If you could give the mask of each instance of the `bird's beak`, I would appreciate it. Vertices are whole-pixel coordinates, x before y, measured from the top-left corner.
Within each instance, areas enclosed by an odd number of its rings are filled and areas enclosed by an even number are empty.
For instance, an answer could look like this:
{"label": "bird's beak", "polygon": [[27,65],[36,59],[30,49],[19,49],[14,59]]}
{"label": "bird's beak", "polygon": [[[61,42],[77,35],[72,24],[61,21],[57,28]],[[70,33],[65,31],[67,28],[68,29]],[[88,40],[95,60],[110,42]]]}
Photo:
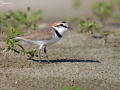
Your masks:
{"label": "bird's beak", "polygon": [[68,30],[74,30],[70,27],[68,27]]}

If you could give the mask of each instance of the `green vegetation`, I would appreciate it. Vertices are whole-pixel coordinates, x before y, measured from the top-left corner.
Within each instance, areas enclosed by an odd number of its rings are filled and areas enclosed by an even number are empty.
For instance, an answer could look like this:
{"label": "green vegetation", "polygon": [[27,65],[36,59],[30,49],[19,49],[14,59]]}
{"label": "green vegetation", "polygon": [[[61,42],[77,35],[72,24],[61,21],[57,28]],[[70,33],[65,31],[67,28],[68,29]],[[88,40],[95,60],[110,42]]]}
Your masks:
{"label": "green vegetation", "polygon": [[113,9],[114,3],[111,1],[108,2],[107,0],[107,2],[103,1],[102,2],[96,3],[94,4],[92,8],[93,12],[95,15],[96,16],[100,19],[100,20],[104,25],[104,21],[109,18],[113,11]]}
{"label": "green vegetation", "polygon": [[71,89],[67,87],[61,89],[64,90],[85,90],[83,88],[76,86]]}
{"label": "green vegetation", "polygon": [[[37,50],[33,49],[35,50],[29,51],[25,50],[23,46],[19,44],[18,45],[19,40],[14,40],[13,38],[17,36],[22,35],[28,32],[22,32],[21,30],[25,27],[29,28],[33,30],[36,30],[37,28],[36,21],[39,20],[43,20],[43,17],[42,10],[38,10],[32,13],[31,14],[31,10],[28,6],[27,11],[28,12],[24,12],[20,10],[13,12],[15,11],[9,11],[4,13],[0,15],[0,26],[1,24],[0,31],[1,33],[0,34],[6,34],[7,36],[6,40],[7,50],[11,50],[16,52],[18,53],[22,53],[23,55],[27,55],[26,54],[31,58],[35,56],[39,56],[37,54]],[[1,28],[5,28],[8,30],[4,31],[6,30],[1,30]],[[19,49],[20,47],[20,51]]]}
{"label": "green vegetation", "polygon": [[31,27],[32,30],[36,30],[37,29],[36,20],[42,20],[43,18],[42,10],[38,10],[32,13],[31,12],[30,8],[28,6],[27,11],[28,12],[24,12],[20,10],[19,10],[15,12],[11,11],[6,12],[1,15],[1,19],[3,20],[7,20],[6,21],[10,26],[15,27],[20,26],[18,25],[25,26],[28,28]]}
{"label": "green vegetation", "polygon": [[102,26],[100,26],[94,21],[90,21],[90,22],[85,18],[87,17],[82,17],[79,21],[79,28],[78,26],[79,30],[78,28],[78,33],[81,33],[88,32],[89,37],[91,33],[92,35],[94,32],[98,32],[101,27]]}
{"label": "green vegetation", "polygon": [[38,57],[38,53],[36,49],[31,50],[33,51],[29,51],[27,52],[29,59],[31,59],[36,56],[37,57]]}
{"label": "green vegetation", "polygon": [[16,49],[16,45],[22,48],[24,48],[20,45],[16,43],[18,43],[18,40],[13,40],[13,38],[19,35],[25,34],[25,32],[20,32],[19,29],[21,27],[14,28],[10,27],[6,21],[5,20],[1,20],[1,22],[5,25],[3,26],[7,26],[5,27],[10,31],[8,32],[2,31],[5,32],[7,35],[6,42],[7,46],[7,50],[13,50],[19,53],[20,52]]}

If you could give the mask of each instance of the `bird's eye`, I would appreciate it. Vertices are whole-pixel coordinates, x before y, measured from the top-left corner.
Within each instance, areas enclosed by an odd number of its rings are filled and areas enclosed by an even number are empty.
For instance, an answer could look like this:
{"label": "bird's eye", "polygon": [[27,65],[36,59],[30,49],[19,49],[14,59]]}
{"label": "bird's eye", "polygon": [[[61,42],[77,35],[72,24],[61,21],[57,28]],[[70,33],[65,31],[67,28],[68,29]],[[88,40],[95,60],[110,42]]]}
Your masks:
{"label": "bird's eye", "polygon": [[62,24],[60,24],[60,26],[65,26]]}
{"label": "bird's eye", "polygon": [[63,26],[63,24],[59,24],[61,25],[57,25],[57,27]]}

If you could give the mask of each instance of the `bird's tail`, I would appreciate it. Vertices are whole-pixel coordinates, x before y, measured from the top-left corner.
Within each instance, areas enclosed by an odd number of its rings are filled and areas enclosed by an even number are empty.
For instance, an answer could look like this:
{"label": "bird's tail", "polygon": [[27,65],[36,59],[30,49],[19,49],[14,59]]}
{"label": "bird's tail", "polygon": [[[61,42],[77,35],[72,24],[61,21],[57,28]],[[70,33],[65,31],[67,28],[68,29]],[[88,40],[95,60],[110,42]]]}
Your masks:
{"label": "bird's tail", "polygon": [[21,37],[16,37],[12,39],[17,40],[23,40],[24,42],[25,39]]}

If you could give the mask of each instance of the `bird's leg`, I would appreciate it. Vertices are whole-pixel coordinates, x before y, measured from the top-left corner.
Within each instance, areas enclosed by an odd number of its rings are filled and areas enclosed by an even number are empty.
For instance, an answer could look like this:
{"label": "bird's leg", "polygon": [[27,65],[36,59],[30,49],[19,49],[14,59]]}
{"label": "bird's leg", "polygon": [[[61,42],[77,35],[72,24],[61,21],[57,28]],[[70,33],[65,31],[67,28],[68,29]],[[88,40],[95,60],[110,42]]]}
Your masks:
{"label": "bird's leg", "polygon": [[41,56],[40,55],[41,49],[39,49],[39,63],[41,63]]}
{"label": "bird's leg", "polygon": [[38,51],[39,55],[39,63],[41,63],[41,57],[40,53],[43,46],[42,44],[39,48],[39,53]]}
{"label": "bird's leg", "polygon": [[47,58],[49,64],[49,60],[46,49],[46,46],[44,46],[44,53],[46,54],[46,58]]}

